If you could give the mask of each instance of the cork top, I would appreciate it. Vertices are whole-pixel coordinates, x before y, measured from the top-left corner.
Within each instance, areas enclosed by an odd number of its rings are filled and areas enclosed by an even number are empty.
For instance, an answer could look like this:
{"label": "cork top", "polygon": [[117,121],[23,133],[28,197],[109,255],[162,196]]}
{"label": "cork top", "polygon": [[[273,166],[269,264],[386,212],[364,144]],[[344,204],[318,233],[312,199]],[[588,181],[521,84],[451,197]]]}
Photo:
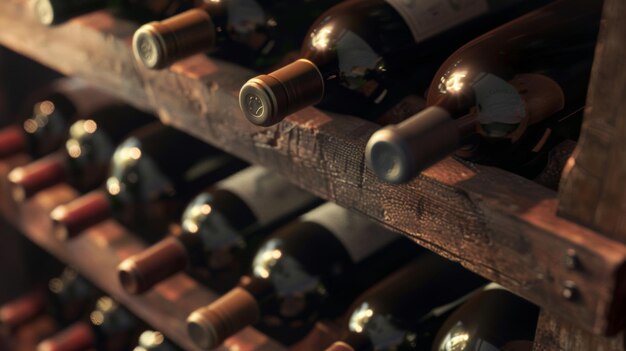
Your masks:
{"label": "cork top", "polygon": [[16,202],[21,202],[31,197],[40,191],[64,181],[67,176],[67,171],[63,157],[59,155],[53,155],[34,162],[25,166],[16,168],[9,173],[8,177],[12,191],[13,200]]}
{"label": "cork top", "polygon": [[132,256],[124,260],[117,268],[120,282],[125,291],[131,294],[140,294],[145,292],[150,289],[155,285],[178,272],[184,270],[187,265],[187,254],[185,249],[181,243],[174,237],[168,237],[140,253]]}
{"label": "cork top", "polygon": [[164,69],[176,61],[200,52],[212,50],[216,42],[216,32],[214,24],[206,11],[199,9],[192,9],[162,21],[153,21],[142,26],[134,33],[132,47],[135,58],[146,67],[152,69]]}
{"label": "cork top", "polygon": [[206,350],[212,349],[218,346],[226,339],[245,327],[256,322],[260,317],[260,310],[257,302],[253,295],[243,288],[236,287],[211,304],[207,306],[200,308],[191,313],[187,319],[187,325],[188,333],[193,342],[199,347]]}
{"label": "cork top", "polygon": [[12,156],[18,153],[26,150],[27,146],[27,142],[24,133],[23,129],[17,126],[9,126],[0,130],[0,158]]}
{"label": "cork top", "polygon": [[40,23],[48,26],[61,23],[71,18],[106,6],[106,0],[33,0],[32,5],[35,16]]}
{"label": "cork top", "polygon": [[102,191],[95,191],[79,198],[67,204],[59,206],[52,210],[50,217],[53,223],[53,230],[56,239],[62,241],[76,237],[87,229],[111,217],[112,212],[108,198]]}
{"label": "cork top", "polygon": [[410,154],[408,144],[401,138],[393,127],[386,127],[375,132],[369,140],[367,144],[365,154],[368,167],[375,173],[377,177],[390,183],[397,184],[405,182],[411,178],[415,167],[409,155]]}
{"label": "cork top", "polygon": [[78,322],[50,338],[43,341],[37,345],[37,351],[64,351],[75,350],[75,351],[91,349],[97,337],[88,324],[84,322]]}
{"label": "cork top", "polygon": [[266,75],[260,75],[251,79],[242,86],[239,97],[240,107],[245,116],[251,123],[261,126],[270,126],[278,123],[290,114],[306,107],[317,104],[322,100],[324,93],[324,82],[322,74],[314,63],[305,59],[300,59],[280,69]]}

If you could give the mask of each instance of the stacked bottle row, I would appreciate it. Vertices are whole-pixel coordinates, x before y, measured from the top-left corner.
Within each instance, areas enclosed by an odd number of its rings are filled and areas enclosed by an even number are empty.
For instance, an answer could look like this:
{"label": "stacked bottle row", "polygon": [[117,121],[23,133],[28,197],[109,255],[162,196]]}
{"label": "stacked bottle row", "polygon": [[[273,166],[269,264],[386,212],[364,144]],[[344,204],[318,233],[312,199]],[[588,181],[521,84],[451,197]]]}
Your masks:
{"label": "stacked bottle row", "polygon": [[65,267],[56,277],[50,278],[47,284],[35,288],[26,294],[0,306],[0,324],[3,335],[10,337],[36,325],[41,325],[45,322],[50,328],[41,329],[33,336],[38,340],[28,340],[38,342],[37,350],[45,351],[122,350],[147,351],[145,350],[176,351],[180,350],[160,333],[151,329],[110,297],[105,295],[77,273],[74,269]]}
{"label": "stacked bottle row", "polygon": [[[488,343],[505,351],[510,343],[531,345],[538,309],[498,287],[484,287],[487,282],[453,263],[420,249],[403,237],[384,228],[361,215],[331,203],[325,203],[264,168],[247,164],[183,133],[164,126],[151,117],[70,78],[53,84],[53,89],[35,104],[33,115],[23,120],[23,126],[1,130],[9,148],[0,151],[7,157],[25,151],[37,160],[8,174],[14,201],[25,202],[53,185],[66,181],[85,195],[50,212],[57,241],[76,240],[103,220],[114,218],[153,246],[121,262],[118,268],[120,284],[130,294],[141,294],[178,272],[185,271],[209,287],[224,294],[208,306],[200,306],[187,318],[189,336],[201,349],[212,349],[249,324],[288,345],[305,338],[318,320],[345,320],[341,339],[329,346],[330,350],[388,350],[396,349],[471,350],[471,346],[457,346],[461,341],[468,345]],[[66,343],[77,344],[76,349],[120,350],[137,330],[132,316],[109,298],[98,298],[101,293],[70,271],[52,280],[46,293],[37,292],[1,309],[2,324],[14,329],[46,308],[58,324],[68,329],[41,343],[41,350],[64,350]],[[115,313],[114,323],[129,323],[129,327],[107,326],[107,313]],[[515,313],[517,324],[507,322],[497,313]],[[167,234],[174,221],[182,230]],[[498,304],[493,311],[482,305]],[[84,104],[92,99],[103,103]]]}
{"label": "stacked bottle row", "polygon": [[554,148],[578,139],[601,14],[602,1],[568,0],[449,1],[351,0],[288,1],[234,0],[211,1],[175,0],[154,3],[147,1],[112,1],[64,2],[38,0],[36,8],[42,23],[57,23],[51,17],[64,19],[90,10],[111,6],[127,9],[126,13],[148,14],[154,21],[140,27],[134,35],[133,46],[136,58],[148,68],[164,68],[178,60],[202,52],[264,72],[244,84],[239,95],[241,109],[248,121],[261,126],[275,125],[289,115],[311,105],[335,112],[346,113],[374,121],[384,127],[372,135],[364,151],[368,166],[379,178],[392,183],[408,182],[423,170],[449,155],[484,164],[497,166],[531,179],[540,177]]}

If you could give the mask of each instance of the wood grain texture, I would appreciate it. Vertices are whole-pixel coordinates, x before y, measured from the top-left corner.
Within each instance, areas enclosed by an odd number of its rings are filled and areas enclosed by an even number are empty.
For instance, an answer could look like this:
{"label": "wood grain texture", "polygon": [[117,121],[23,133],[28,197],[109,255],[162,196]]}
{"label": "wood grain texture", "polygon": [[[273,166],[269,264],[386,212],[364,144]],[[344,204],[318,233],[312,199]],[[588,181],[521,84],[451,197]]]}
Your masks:
{"label": "wood grain texture", "polygon": [[[596,229],[617,240],[626,241],[626,123],[626,62],[624,58],[626,54],[626,24],[621,17],[626,11],[626,3],[622,0],[605,0],[604,17],[600,33],[581,138],[576,149],[568,161],[561,183],[558,213],[562,216]],[[534,351],[626,351],[626,340],[623,332],[615,337],[609,338],[593,335],[581,329],[570,320],[543,309],[538,324]],[[616,310],[624,311],[622,301]]]}
{"label": "wood grain texture", "polygon": [[[110,220],[89,230],[85,235],[70,242],[61,242],[55,239],[52,233],[49,213],[55,207],[75,199],[79,195],[65,183],[45,190],[23,205],[16,205],[5,190],[0,195],[2,214],[6,219],[22,231],[27,237],[63,262],[75,268],[96,286],[123,304],[139,317],[187,350],[197,351],[187,336],[185,319],[190,312],[215,300],[218,296],[184,274],[178,274],[158,285],[150,292],[141,296],[132,296],[125,293],[118,281],[116,267],[124,259],[145,249],[145,244],[115,221]],[[266,336],[251,328],[247,328],[229,339],[225,343],[219,350],[266,351],[279,351],[287,349]],[[11,168],[5,160],[0,160],[0,184],[6,189],[6,170]]]}
{"label": "wood grain texture", "polygon": [[582,132],[577,148],[569,161],[563,176],[559,197],[559,214],[602,232],[615,239],[626,243],[626,82],[626,22],[623,17],[626,12],[626,2],[621,0],[606,0],[601,31],[599,37]]}
{"label": "wood grain texture", "polygon": [[615,337],[610,338],[594,335],[579,328],[570,322],[565,320],[546,311],[542,311],[540,315],[533,351],[622,351],[626,350],[626,345],[623,333]]}
{"label": "wood grain texture", "polygon": [[[247,123],[238,107],[237,96],[240,86],[254,73],[224,62],[211,61],[202,54],[183,61],[164,71],[148,71],[137,65],[132,58],[129,42],[132,26],[125,22],[113,20],[105,13],[93,14],[52,29],[39,26],[28,19],[21,0],[0,2],[0,27],[12,29],[0,32],[0,42],[67,74],[78,75],[117,93],[136,105],[155,110],[164,122],[180,128],[246,160],[275,170],[303,188],[368,216],[410,237],[418,243],[510,289],[520,295],[563,316],[596,333],[614,333],[624,324],[621,301],[625,301],[626,290],[619,283],[625,281],[626,247],[592,231],[556,216],[557,204],[555,192],[501,170],[461,162],[449,158],[429,169],[411,183],[399,186],[382,183],[365,167],[363,152],[367,140],[377,128],[376,124],[348,116],[336,116],[312,108],[304,109],[273,128],[260,128]],[[576,297],[569,300],[561,296],[567,284],[576,284]],[[572,269],[568,265],[567,252],[574,252],[577,264]],[[53,43],[50,48],[41,43]]]}

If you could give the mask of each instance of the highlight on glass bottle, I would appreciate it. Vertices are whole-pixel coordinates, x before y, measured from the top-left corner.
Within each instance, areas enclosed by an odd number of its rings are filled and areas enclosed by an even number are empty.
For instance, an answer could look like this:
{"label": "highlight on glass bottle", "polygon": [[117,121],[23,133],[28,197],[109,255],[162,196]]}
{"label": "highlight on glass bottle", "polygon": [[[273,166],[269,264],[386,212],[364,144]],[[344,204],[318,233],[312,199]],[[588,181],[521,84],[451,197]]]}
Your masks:
{"label": "highlight on glass bottle", "polygon": [[[349,0],[336,5],[320,16],[310,28],[301,46],[300,59],[268,74],[258,75],[247,82],[240,90],[239,103],[244,115],[251,123],[262,126],[274,125],[289,115],[311,105],[335,112],[351,114],[364,118],[373,119],[379,116],[408,94],[421,94],[426,87],[419,85],[431,78],[438,64],[455,48],[494,27],[547,2],[543,0],[535,1],[508,0],[504,1],[482,0],[478,1],[466,0],[452,2],[439,0],[427,2],[411,1]],[[431,6],[439,10],[431,12]]]}
{"label": "highlight on glass bottle", "polygon": [[392,183],[407,182],[423,170],[456,151],[456,156],[476,162],[500,167],[528,178],[534,178],[544,167],[547,161],[547,154],[554,146],[567,139],[576,140],[579,132],[600,20],[601,2],[571,1],[557,1],[498,28],[468,43],[454,53],[441,65],[428,90],[427,108],[399,124],[387,126],[372,134],[365,151],[367,165],[379,178]]}

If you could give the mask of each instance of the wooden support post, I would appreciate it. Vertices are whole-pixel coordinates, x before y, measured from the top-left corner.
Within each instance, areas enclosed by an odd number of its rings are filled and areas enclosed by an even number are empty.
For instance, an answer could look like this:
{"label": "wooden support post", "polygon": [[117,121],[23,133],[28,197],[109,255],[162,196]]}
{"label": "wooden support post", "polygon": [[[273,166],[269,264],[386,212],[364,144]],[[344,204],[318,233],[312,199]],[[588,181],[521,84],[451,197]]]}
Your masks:
{"label": "wooden support post", "polygon": [[[597,48],[582,134],[576,150],[570,159],[563,175],[559,197],[559,215],[595,229],[615,239],[626,242],[626,87],[624,83],[626,79],[626,22],[622,18],[626,11],[626,0],[605,0],[604,17]],[[571,321],[555,315],[543,309],[539,319],[534,351],[626,351],[624,333],[609,338],[592,334],[572,324]],[[616,304],[615,308],[623,311],[623,304]],[[612,315],[625,315],[618,311]],[[623,291],[624,282],[619,285]]]}
{"label": "wooden support post", "polygon": [[622,351],[626,350],[625,341],[623,333],[616,337],[608,338],[594,335],[581,329],[562,319],[544,310],[542,310],[539,320],[535,341],[535,345],[533,351]]}
{"label": "wooden support post", "polygon": [[563,177],[559,197],[559,215],[599,231],[614,239],[626,242],[626,63],[626,21],[622,18],[626,13],[626,0],[606,0],[599,40],[597,47],[587,104],[587,108],[581,136],[577,148],[567,164]]}

